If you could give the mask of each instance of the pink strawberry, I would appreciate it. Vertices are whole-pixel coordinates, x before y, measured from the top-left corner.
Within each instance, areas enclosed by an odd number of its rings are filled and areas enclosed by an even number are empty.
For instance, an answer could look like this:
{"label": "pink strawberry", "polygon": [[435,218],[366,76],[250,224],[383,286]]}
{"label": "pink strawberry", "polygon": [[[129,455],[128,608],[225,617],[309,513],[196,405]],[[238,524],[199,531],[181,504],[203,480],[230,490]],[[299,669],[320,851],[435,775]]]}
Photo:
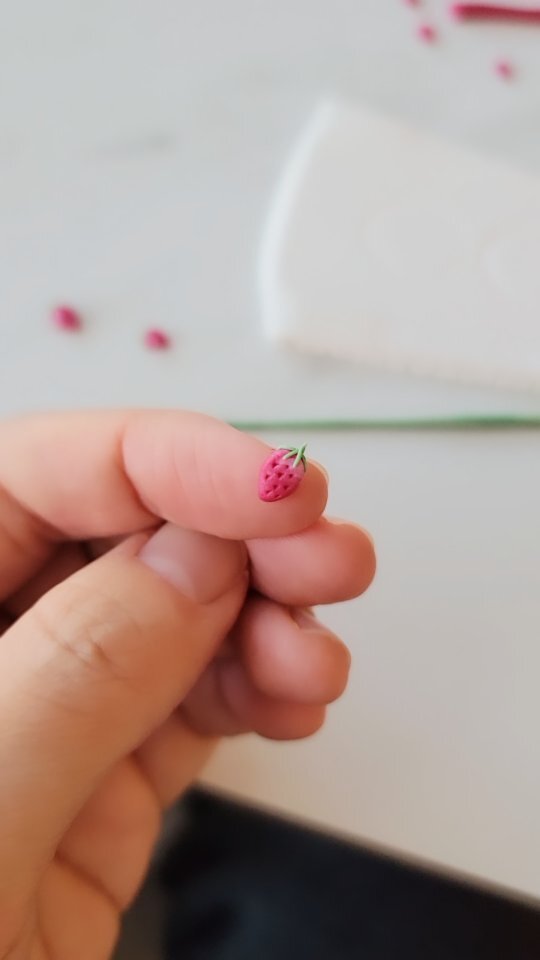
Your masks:
{"label": "pink strawberry", "polygon": [[263,464],[259,476],[259,498],[266,502],[272,502],[284,499],[292,494],[297,488],[305,475],[306,467],[305,449],[307,445],[305,444],[298,448],[281,448],[273,451]]}

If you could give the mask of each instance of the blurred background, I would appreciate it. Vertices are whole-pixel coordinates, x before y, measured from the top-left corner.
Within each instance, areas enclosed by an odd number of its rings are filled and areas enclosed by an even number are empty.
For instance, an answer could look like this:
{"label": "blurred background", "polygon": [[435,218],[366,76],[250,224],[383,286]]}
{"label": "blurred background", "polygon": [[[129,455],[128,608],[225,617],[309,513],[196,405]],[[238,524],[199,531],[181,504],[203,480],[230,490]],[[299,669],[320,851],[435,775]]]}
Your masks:
{"label": "blurred background", "polygon": [[[352,684],[323,731],[306,744],[276,745],[245,737],[222,747],[185,816],[205,836],[204,823],[243,824],[279,831],[273,850],[299,843],[297,861],[334,876],[370,878],[385,857],[533,905],[540,896],[540,709],[538,697],[540,600],[540,431],[540,355],[536,320],[540,295],[536,265],[540,251],[540,25],[455,21],[444,2],[389,0],[156,0],[0,1],[0,412],[113,405],[183,406],[249,425],[273,444],[309,442],[310,454],[331,469],[330,513],[348,516],[371,529],[378,545],[379,577],[366,598],[324,615],[353,650]],[[349,846],[315,854],[301,831],[285,839],[274,819],[257,821],[253,807],[356,844],[361,860],[347,861]],[[540,934],[524,907],[502,956],[538,956]],[[530,417],[528,428],[457,428],[456,418]],[[425,919],[432,900],[400,866],[397,902],[414,888],[416,908]],[[75,335],[56,326],[56,305],[71,305],[84,324]],[[413,947],[410,956],[484,957],[479,946],[467,953],[463,944],[452,953]],[[244,958],[261,947],[242,948],[182,955]],[[148,349],[144,335],[157,328],[169,337],[169,349]],[[364,942],[362,957],[405,956],[386,942],[380,950]],[[356,956],[354,936],[330,957]],[[365,421],[384,421],[384,429],[341,429]],[[357,889],[385,890],[386,873]],[[488,908],[484,924],[504,942]],[[213,797],[216,793],[248,805],[245,810]],[[361,897],[350,913],[374,910]],[[457,913],[445,915],[446,930],[458,924]],[[444,418],[444,428],[422,425],[431,418]],[[473,900],[466,917],[485,915]],[[268,956],[289,956],[279,943]]]}

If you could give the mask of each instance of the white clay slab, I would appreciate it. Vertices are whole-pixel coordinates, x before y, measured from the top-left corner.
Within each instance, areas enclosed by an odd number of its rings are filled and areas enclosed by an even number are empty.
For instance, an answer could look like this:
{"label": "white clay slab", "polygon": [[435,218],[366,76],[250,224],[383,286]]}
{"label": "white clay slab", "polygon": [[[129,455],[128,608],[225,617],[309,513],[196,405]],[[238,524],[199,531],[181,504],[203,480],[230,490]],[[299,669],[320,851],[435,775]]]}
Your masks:
{"label": "white clay slab", "polygon": [[279,186],[264,238],[260,271],[265,328],[269,335],[304,350],[361,361],[379,367],[473,382],[540,389],[540,180],[367,110],[329,103],[320,107],[301,139]]}

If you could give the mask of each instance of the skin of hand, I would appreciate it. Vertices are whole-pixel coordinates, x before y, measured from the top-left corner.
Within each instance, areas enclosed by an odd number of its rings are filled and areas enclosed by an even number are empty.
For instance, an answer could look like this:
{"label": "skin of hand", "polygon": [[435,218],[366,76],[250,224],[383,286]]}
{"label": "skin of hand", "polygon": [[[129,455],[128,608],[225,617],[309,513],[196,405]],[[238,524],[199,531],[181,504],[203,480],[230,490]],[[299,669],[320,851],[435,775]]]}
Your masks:
{"label": "skin of hand", "polygon": [[0,959],[8,960],[105,960],[112,954],[122,913],[141,885],[159,830],[162,811],[194,781],[220,736],[252,731],[272,739],[293,739],[310,735],[322,725],[326,706],[344,691],[349,667],[349,652],[339,639],[314,618],[310,607],[352,598],[365,591],[375,572],[372,539],[356,525],[324,519],[328,481],[313,462],[296,494],[278,503],[262,503],[257,496],[258,470],[270,451],[267,445],[209,417],[183,412],[133,411],[26,417],[0,423]]}

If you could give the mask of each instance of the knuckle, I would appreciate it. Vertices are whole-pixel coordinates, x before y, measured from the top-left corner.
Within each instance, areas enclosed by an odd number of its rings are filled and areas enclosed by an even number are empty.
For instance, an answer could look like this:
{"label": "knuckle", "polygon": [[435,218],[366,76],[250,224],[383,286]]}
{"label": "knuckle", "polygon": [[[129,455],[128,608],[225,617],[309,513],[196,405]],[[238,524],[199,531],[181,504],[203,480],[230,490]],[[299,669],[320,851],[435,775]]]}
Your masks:
{"label": "knuckle", "polygon": [[29,613],[31,625],[47,646],[46,662],[54,661],[54,667],[63,674],[75,669],[83,672],[99,682],[121,681],[125,683],[128,679],[115,654],[115,638],[140,629],[130,612],[116,598],[94,591],[90,594],[74,587],[69,590],[52,591],[37,602]]}

